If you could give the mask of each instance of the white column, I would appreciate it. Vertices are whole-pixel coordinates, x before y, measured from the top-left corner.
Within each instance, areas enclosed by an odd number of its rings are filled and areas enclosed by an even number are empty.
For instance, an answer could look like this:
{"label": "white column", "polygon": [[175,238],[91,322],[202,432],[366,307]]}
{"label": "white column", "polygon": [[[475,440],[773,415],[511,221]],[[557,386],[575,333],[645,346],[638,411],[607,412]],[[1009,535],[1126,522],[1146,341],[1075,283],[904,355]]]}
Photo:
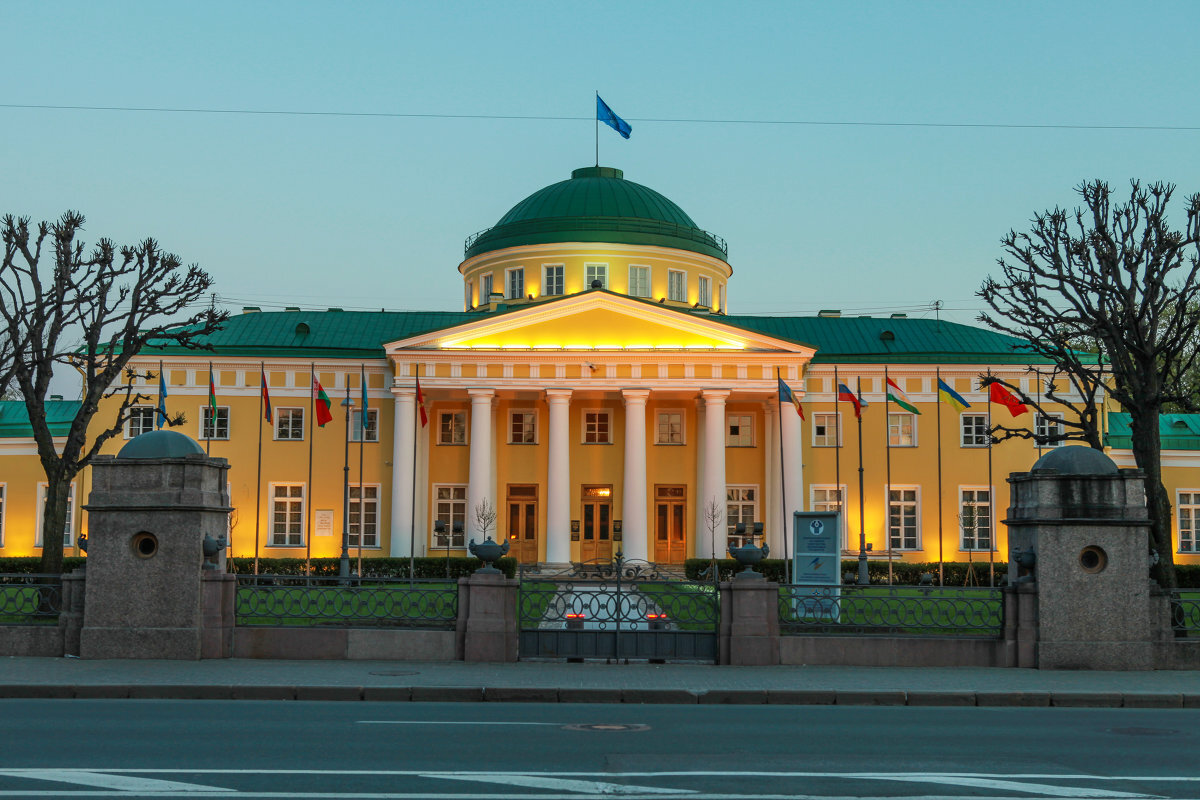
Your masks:
{"label": "white column", "polygon": [[549,410],[549,439],[547,497],[546,562],[566,565],[570,560],[570,496],[571,492],[569,422],[571,389],[548,389],[546,393]]}
{"label": "white column", "polygon": [[764,404],[764,428],[761,443],[763,449],[765,485],[762,500],[764,504],[758,513],[766,529],[766,541],[770,546],[773,557],[783,558],[783,534],[781,516],[781,500],[779,443],[778,414],[777,402],[769,401]]}
{"label": "white column", "polygon": [[791,555],[793,550],[792,537],[794,511],[804,511],[802,448],[802,423],[797,413],[792,409],[784,407],[780,415],[783,455],[783,482],[784,504],[783,534],[788,537],[786,552]]}
{"label": "white column", "polygon": [[[493,389],[467,389],[471,402],[471,430],[466,518],[466,539],[482,542],[486,537],[479,527],[476,517],[476,509],[485,499],[494,511],[496,507],[491,478],[493,436],[492,431],[492,399],[495,393]],[[487,535],[495,535],[495,527]]]}
{"label": "white column", "polygon": [[[715,550],[716,557],[724,559],[727,549],[727,525],[726,520],[727,498],[725,462],[725,401],[729,394],[729,390],[702,390],[705,408],[704,479],[698,514],[706,547]],[[716,514],[715,522],[709,515],[715,510]]]}
{"label": "white column", "polygon": [[622,515],[623,515],[622,549],[625,559],[648,560],[649,539],[647,524],[646,412],[649,390],[622,390],[625,407],[625,441]]}
{"label": "white column", "polygon": [[412,554],[414,497],[413,493],[415,461],[415,389],[393,389],[394,405],[390,537],[390,557],[406,557]]}

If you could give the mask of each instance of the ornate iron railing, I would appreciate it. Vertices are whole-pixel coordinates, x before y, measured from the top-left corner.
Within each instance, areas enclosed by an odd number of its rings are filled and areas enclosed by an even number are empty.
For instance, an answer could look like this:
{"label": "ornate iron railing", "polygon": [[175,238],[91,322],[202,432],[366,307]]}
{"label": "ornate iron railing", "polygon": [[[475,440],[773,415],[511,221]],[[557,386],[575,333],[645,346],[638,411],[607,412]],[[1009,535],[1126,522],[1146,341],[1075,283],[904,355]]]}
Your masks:
{"label": "ornate iron railing", "polygon": [[0,575],[0,624],[34,624],[56,622],[62,606],[62,580],[59,574],[28,574],[6,573]]}
{"label": "ornate iron railing", "polygon": [[455,627],[458,611],[458,587],[455,581],[421,579],[320,577],[279,575],[239,575],[235,617],[235,624],[245,626],[341,626],[451,629]]}
{"label": "ornate iron railing", "polygon": [[1003,635],[1003,597],[1001,588],[894,586],[811,586],[789,585],[780,587],[779,606],[781,632],[785,634],[874,634],[998,638]]}
{"label": "ornate iron railing", "polygon": [[1200,590],[1192,589],[1172,590],[1171,602],[1172,626],[1175,631],[1192,636],[1200,636]]}

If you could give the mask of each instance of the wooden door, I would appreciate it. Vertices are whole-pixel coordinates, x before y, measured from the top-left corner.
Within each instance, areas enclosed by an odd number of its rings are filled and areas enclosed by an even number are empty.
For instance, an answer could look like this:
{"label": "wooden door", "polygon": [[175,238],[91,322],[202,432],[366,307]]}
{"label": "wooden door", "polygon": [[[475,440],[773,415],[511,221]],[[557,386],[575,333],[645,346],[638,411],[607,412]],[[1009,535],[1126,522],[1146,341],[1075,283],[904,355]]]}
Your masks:
{"label": "wooden door", "polygon": [[507,534],[510,547],[508,556],[517,559],[519,563],[531,564],[539,561],[537,485],[509,485],[507,491],[508,523]]}
{"label": "wooden door", "polygon": [[611,522],[611,486],[584,486],[582,493],[582,504],[580,550],[580,560],[585,561],[598,560],[610,562],[613,556]]}
{"label": "wooden door", "polygon": [[686,501],[686,486],[667,486],[655,485],[655,540],[654,563],[682,563],[687,557]]}

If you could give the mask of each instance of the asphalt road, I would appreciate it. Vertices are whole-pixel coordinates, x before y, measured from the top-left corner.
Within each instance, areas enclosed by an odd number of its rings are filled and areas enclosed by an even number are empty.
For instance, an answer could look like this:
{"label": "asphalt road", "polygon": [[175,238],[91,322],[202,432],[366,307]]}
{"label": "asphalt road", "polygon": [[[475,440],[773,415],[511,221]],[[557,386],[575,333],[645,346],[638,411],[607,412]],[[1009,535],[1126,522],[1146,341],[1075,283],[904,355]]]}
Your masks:
{"label": "asphalt road", "polygon": [[961,798],[1095,798],[1200,797],[1200,710],[841,707],[363,703],[82,700],[0,700],[5,736],[0,752],[0,797],[75,797],[348,798],[575,798],[591,796],[665,797]]}

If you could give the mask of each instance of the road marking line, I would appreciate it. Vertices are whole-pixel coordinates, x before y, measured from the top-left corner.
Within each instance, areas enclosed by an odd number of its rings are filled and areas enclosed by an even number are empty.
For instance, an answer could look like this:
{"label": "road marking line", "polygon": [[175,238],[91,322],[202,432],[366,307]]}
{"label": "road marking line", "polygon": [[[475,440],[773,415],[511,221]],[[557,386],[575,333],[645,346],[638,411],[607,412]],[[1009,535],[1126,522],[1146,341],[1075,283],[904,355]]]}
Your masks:
{"label": "road marking line", "polygon": [[917,783],[929,783],[1020,792],[1058,797],[1121,798],[1148,798],[1157,796],[1140,793],[1134,793],[1079,787],[1029,783],[1010,780],[1003,780],[962,776],[958,777],[925,775],[926,776],[887,776],[870,779],[877,780],[894,780]]}
{"label": "road marking line", "polygon": [[202,793],[231,791],[225,788],[188,783],[81,770],[37,769],[15,771],[0,770],[0,774],[27,779],[50,781],[131,792],[148,791],[153,792]]}
{"label": "road marking line", "polygon": [[527,787],[570,791],[588,794],[613,795],[649,794],[653,795],[672,794],[698,794],[697,790],[673,788],[640,786],[597,781],[584,781],[572,779],[555,778],[529,774],[485,773],[429,773],[421,776],[436,779],[488,782]]}
{"label": "road marking line", "polygon": [[[569,794],[541,793],[534,795],[524,792],[516,794],[500,793],[456,793],[434,794],[429,792],[407,793],[319,792],[266,792],[221,790],[217,793],[204,793],[205,798],[230,798],[234,800],[531,800],[578,800],[586,795],[575,792]],[[762,794],[699,793],[687,795],[687,800],[1014,800],[1010,795],[861,795]],[[195,795],[185,792],[139,792],[135,794],[98,791],[0,791],[0,797],[103,798],[111,799],[125,797],[150,798],[183,798]],[[633,794],[621,796],[626,800],[661,800],[662,794]],[[1174,798],[1171,800],[1200,800],[1200,798]]]}
{"label": "road marking line", "polygon": [[421,720],[413,721],[371,720],[358,720],[357,724],[381,724],[404,725],[518,725],[541,726],[556,726],[560,727],[569,723],[543,722],[501,722],[493,721],[489,722],[435,721],[425,721]]}

